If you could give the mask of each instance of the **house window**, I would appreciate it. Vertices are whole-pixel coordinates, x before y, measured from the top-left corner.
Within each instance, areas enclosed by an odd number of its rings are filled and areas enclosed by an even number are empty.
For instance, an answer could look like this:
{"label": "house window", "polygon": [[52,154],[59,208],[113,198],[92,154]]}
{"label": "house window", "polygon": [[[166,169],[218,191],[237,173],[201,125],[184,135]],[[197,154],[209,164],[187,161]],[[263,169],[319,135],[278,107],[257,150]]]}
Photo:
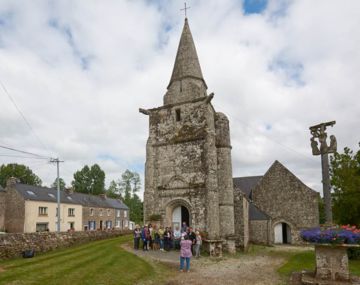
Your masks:
{"label": "house window", "polygon": [[116,220],[116,222],[115,227],[118,228],[120,227],[120,220]]}
{"label": "house window", "polygon": [[121,210],[120,212],[120,210],[116,210],[116,217],[120,217]]}
{"label": "house window", "polygon": [[127,211],[125,209],[124,214],[124,218],[128,217],[127,216]]}
{"label": "house window", "polygon": [[69,222],[69,230],[74,230],[75,229],[74,224],[76,223],[72,222]]}
{"label": "house window", "polygon": [[48,208],[46,207],[39,207],[39,213],[38,211],[39,215],[40,216],[47,216],[48,214]]}
{"label": "house window", "polygon": [[109,209],[107,209],[107,216],[110,216],[111,212],[111,210]]}
{"label": "house window", "polygon": [[36,223],[36,232],[41,232],[48,231],[48,223]]}
{"label": "house window", "polygon": [[89,221],[89,230],[95,230],[96,228],[96,222],[94,221]]}
{"label": "house window", "polygon": [[71,215],[71,217],[75,216],[75,209],[73,208],[69,208],[68,211],[68,216],[70,217]]}
{"label": "house window", "polygon": [[112,227],[112,221],[109,220],[105,222],[105,228],[107,229],[111,229]]}
{"label": "house window", "polygon": [[94,209],[91,208],[90,211],[90,216],[93,216],[94,214]]}
{"label": "house window", "polygon": [[103,216],[103,211],[104,210],[100,209],[99,216]]}
{"label": "house window", "polygon": [[176,109],[175,111],[176,117],[176,121],[180,121],[181,119],[181,110],[180,109]]}

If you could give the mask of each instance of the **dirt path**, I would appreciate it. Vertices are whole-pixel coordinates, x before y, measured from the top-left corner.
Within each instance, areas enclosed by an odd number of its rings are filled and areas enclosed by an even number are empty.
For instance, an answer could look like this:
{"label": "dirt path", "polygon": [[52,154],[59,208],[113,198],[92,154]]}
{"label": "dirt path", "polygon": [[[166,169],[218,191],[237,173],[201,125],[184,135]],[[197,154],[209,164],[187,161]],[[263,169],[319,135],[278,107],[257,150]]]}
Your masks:
{"label": "dirt path", "polygon": [[[241,285],[277,285],[283,283],[276,270],[285,260],[282,256],[270,255],[258,253],[254,255],[238,255],[234,257],[226,257],[218,259],[209,258],[205,257],[197,259],[191,258],[191,273],[182,273],[178,272],[175,277],[164,284],[171,285],[185,284],[200,285],[216,285],[223,284],[230,285],[234,284]],[[146,252],[133,250],[127,245],[126,249],[145,259],[155,260],[169,264],[177,271],[179,264],[179,252],[171,251],[173,252],[150,251]]]}

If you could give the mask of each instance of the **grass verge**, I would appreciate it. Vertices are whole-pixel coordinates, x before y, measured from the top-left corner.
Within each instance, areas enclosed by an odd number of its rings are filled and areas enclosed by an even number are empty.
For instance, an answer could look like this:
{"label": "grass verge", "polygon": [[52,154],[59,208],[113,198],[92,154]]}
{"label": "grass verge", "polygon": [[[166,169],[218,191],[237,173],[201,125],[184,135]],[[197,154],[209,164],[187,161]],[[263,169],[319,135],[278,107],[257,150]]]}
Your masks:
{"label": "grass verge", "polygon": [[[315,266],[315,255],[314,251],[304,251],[306,252],[302,252],[291,255],[285,264],[284,264],[278,269],[278,273],[283,277],[287,278],[290,277],[291,273],[295,271],[310,270],[314,270]],[[349,262],[350,272],[355,275],[360,276],[360,260],[350,260]]]}
{"label": "grass verge", "polygon": [[21,284],[52,284],[56,285],[79,284],[125,284],[161,284],[162,280],[168,278],[172,272],[163,264],[156,264],[150,263],[121,248],[121,244],[129,242],[132,236],[124,236],[118,238],[93,242],[87,244],[66,249],[43,254],[30,259],[16,259],[0,262],[0,284],[10,284],[14,285]]}

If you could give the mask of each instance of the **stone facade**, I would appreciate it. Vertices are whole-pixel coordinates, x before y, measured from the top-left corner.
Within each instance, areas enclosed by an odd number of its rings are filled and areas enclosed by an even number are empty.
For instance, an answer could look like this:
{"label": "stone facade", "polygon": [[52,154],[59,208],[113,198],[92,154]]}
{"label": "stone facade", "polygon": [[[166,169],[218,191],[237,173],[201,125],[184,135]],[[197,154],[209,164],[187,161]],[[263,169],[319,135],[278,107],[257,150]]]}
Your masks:
{"label": "stone facade", "polygon": [[6,234],[0,235],[0,260],[12,258],[21,256],[23,251],[27,250],[34,249],[36,253],[41,252],[45,252],[74,245],[85,243],[91,241],[100,240],[115,237],[131,233],[129,231],[110,230],[106,231],[69,232],[57,233],[46,232],[36,233],[28,233]]}
{"label": "stone facade", "polygon": [[288,242],[294,244],[301,243],[301,239],[299,234],[301,229],[315,227],[319,225],[319,219],[318,204],[319,194],[305,185],[293,174],[279,162],[275,161],[264,176],[254,188],[252,191],[252,202],[262,211],[271,217],[271,224],[269,240],[271,244],[277,242],[275,235],[277,225],[282,224],[283,229],[286,228],[289,233]]}
{"label": "stone facade", "polygon": [[172,226],[172,213],[175,208],[181,206],[186,208],[189,214],[189,221],[192,226],[207,233],[209,240],[223,240],[226,248],[230,251],[234,250],[234,203],[232,179],[231,150],[229,128],[229,122],[224,114],[215,112],[211,102],[213,94],[207,95],[207,87],[203,77],[190,30],[186,19],[179,46],[172,75],[167,92],[164,97],[164,106],[148,110],[140,109],[142,113],[149,115],[149,137],[147,142],[146,151],[144,207],[144,216],[145,222],[149,222],[152,215],[161,214],[161,223],[165,226]]}
{"label": "stone facade", "polygon": [[267,220],[251,220],[249,224],[249,230],[251,239],[251,243],[256,244],[270,245],[271,244],[270,239],[271,232],[270,231],[271,225],[271,221]]}

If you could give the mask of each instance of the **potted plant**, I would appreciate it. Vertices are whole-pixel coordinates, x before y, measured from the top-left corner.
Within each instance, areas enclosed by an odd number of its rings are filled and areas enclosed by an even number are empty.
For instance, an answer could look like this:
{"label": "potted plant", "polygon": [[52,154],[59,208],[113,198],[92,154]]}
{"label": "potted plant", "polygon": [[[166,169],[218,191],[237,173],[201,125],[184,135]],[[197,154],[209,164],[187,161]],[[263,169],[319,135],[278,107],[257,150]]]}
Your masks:
{"label": "potted plant", "polygon": [[328,280],[349,281],[350,279],[347,250],[350,247],[360,247],[360,230],[354,226],[345,225],[347,226],[340,226],[322,227],[303,230],[300,234],[303,240],[311,243],[315,245],[316,265],[315,278]]}

